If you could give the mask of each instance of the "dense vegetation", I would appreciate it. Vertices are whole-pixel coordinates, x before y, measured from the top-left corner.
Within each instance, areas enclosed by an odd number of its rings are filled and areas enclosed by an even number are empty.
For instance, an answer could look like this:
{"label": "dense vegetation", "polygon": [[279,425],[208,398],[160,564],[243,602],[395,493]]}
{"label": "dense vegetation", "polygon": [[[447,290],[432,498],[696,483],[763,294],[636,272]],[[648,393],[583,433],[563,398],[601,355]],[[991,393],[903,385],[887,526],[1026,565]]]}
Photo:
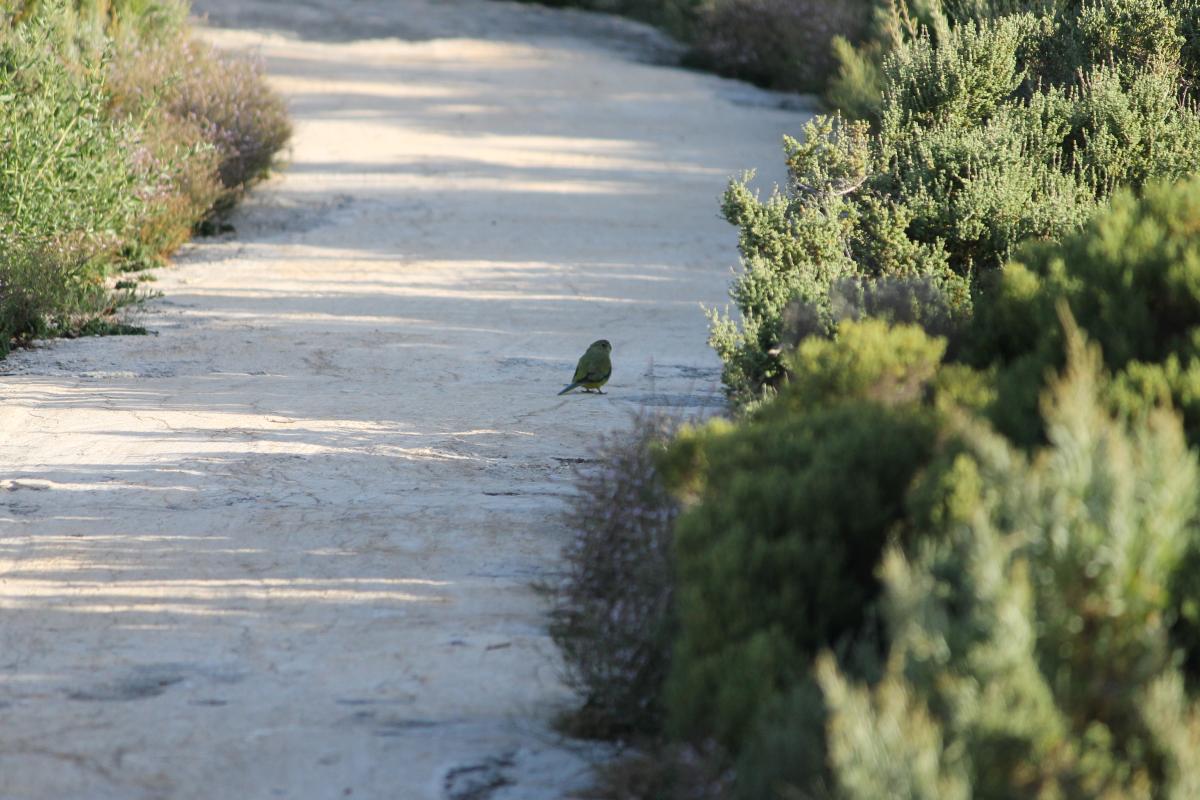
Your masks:
{"label": "dense vegetation", "polygon": [[[642,705],[662,708],[635,731],[597,722],[596,714],[626,714],[622,705],[592,706],[589,724],[596,733],[638,735],[646,756],[622,761],[604,774],[599,796],[661,798],[1182,798],[1200,795],[1200,398],[1200,178],[1193,178],[1200,126],[1192,101],[1198,4],[1163,0],[1099,0],[1093,3],[926,3],[905,13],[936,22],[857,49],[865,75],[878,67],[877,102],[862,121],[820,118],[786,148],[791,181],[782,193],[762,201],[737,180],[725,196],[725,214],[738,227],[744,267],[731,290],[739,315],[715,319],[713,342],[723,359],[735,415],[664,435],[635,430],[625,447],[654,458],[602,462],[627,474],[620,485],[652,485],[660,526],[669,524],[670,609],[640,642],[662,668]],[[599,594],[647,593],[643,575],[615,564]],[[644,528],[610,515],[608,536],[632,552],[648,545]],[[558,629],[555,635],[604,641],[613,632]],[[581,539],[596,536],[596,525],[579,516],[571,524]],[[559,593],[560,614],[579,598]],[[658,570],[654,597],[667,596]]]}
{"label": "dense vegetation", "polygon": [[[763,201],[742,182],[733,183],[724,199],[724,215],[739,228],[744,270],[731,292],[741,320],[715,315],[712,342],[726,363],[725,381],[740,403],[753,398],[782,377],[779,354],[791,335],[833,332],[839,313],[839,284],[922,280],[943,299],[938,305],[959,319],[969,316],[980,288],[1023,240],[1055,240],[1085,224],[1117,188],[1190,175],[1200,146],[1200,116],[1185,91],[1198,68],[1184,44],[1193,17],[1158,0],[1110,0],[1078,10],[994,16],[934,32],[930,28],[898,44],[884,64],[878,128],[836,116],[819,118],[807,127],[803,141],[787,141],[788,188]],[[800,329],[788,331],[787,309],[795,303]]]}
{"label": "dense vegetation", "polygon": [[841,67],[834,41],[839,41],[855,64],[862,58],[850,43],[868,39],[873,30],[873,0],[533,0],[546,5],[579,7],[628,16],[660,27],[687,45],[686,64],[782,90],[820,92]]}
{"label": "dense vegetation", "polygon": [[216,51],[192,38],[186,25],[186,5],[168,0],[38,2],[0,2],[0,249],[0,354],[27,337],[121,330],[113,311],[134,299],[136,283],[120,273],[158,264],[215,213],[230,206],[249,183],[263,175],[290,134],[283,102],[268,90],[257,66]]}

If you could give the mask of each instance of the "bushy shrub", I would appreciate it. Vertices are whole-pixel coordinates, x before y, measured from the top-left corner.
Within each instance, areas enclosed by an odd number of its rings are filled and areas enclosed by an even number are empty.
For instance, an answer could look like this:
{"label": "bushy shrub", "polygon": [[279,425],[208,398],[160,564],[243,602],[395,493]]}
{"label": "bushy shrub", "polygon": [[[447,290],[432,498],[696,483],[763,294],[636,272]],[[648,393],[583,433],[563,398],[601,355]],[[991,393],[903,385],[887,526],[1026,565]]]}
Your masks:
{"label": "bushy shrub", "polygon": [[[1116,412],[1135,419],[1169,406],[1180,414],[1189,443],[1200,444],[1200,276],[1200,178],[1173,185],[1150,185],[1139,200],[1131,191],[1117,192],[1110,209],[1092,221],[1086,229],[1059,244],[1031,243],[997,277],[986,305],[981,304],[966,331],[965,359],[997,373],[996,392],[987,413],[997,427],[1018,444],[1031,447],[1048,436],[1037,408],[1046,375],[1061,367],[1063,347],[1061,316],[1068,312],[1100,347],[1113,379],[1104,386],[1104,401]],[[1179,570],[1172,591],[1175,641],[1183,647],[1193,676],[1200,675],[1200,584],[1194,577],[1200,564],[1200,538],[1184,555],[1189,568]]]}
{"label": "bushy shrub", "polygon": [[587,698],[584,707],[564,722],[571,731],[581,735],[608,737],[655,733],[661,726],[661,696],[674,632],[672,530],[678,505],[665,489],[656,464],[657,454],[666,440],[670,426],[665,420],[643,417],[627,433],[607,439],[595,452],[596,464],[580,470],[565,523],[572,536],[563,553],[566,574],[551,588],[554,600],[550,630],[564,657],[567,682]]}
{"label": "bushy shrub", "polygon": [[[116,244],[126,232],[137,211],[136,176],[124,153],[134,134],[133,127],[109,116],[102,53],[85,49],[73,54],[74,43],[57,19],[39,19],[33,23],[0,30],[0,93],[6,98],[0,106],[0,233],[17,239],[47,243],[74,235],[97,249]],[[79,60],[75,65],[66,60],[73,55]]]}
{"label": "bushy shrub", "polygon": [[283,100],[266,85],[260,64],[192,39],[185,29],[147,41],[127,41],[119,53],[110,78],[116,109],[136,118],[152,107],[174,131],[168,140],[183,144],[206,145],[216,150],[223,206],[231,203],[247,185],[264,174],[292,133]]}
{"label": "bushy shrub", "polygon": [[[0,153],[0,310],[0,355],[14,337],[53,329],[64,317],[96,300],[97,264],[116,252],[133,226],[140,207],[137,174],[125,156],[136,135],[132,126],[108,115],[102,54],[85,48],[72,53],[76,44],[61,21],[52,17],[13,27],[0,27]],[[44,319],[45,311],[55,309],[59,320]]]}
{"label": "bushy shrub", "polygon": [[[1132,415],[1112,411],[1113,382],[1104,375],[1098,350],[1085,348],[1067,316],[1068,335],[1056,337],[1071,357],[1042,403],[1047,446],[1030,456],[994,432],[957,399],[979,376],[942,360],[943,343],[914,328],[873,321],[843,323],[834,339],[808,338],[795,351],[792,380],[738,424],[714,423],[679,437],[669,451],[667,475],[686,501],[676,532],[680,629],[667,695],[671,732],[683,739],[716,737],[737,765],[736,796],[861,797],[1187,797],[1197,787],[1194,753],[1200,742],[1200,707],[1186,688],[1176,647],[1198,639],[1188,622],[1200,605],[1192,566],[1200,561],[1200,470],[1175,415],[1159,408]],[[812,673],[813,655],[824,648],[827,654]]]}
{"label": "bushy shrub", "polygon": [[154,265],[181,244],[213,209],[230,205],[249,182],[261,176],[290,133],[281,100],[270,92],[255,65],[222,55],[192,40],[186,26],[186,5],[168,0],[34,0],[0,6],[0,187],[0,354],[15,340],[35,335],[82,333],[120,329],[119,325],[97,322],[134,297],[127,289],[115,290],[109,276],[116,270]]}
{"label": "bushy shrub", "polygon": [[878,124],[883,88],[881,72],[882,58],[878,55],[881,45],[873,43],[859,47],[843,36],[835,36],[831,42],[831,55],[833,63],[823,95],[827,105],[853,119],[865,120]]}
{"label": "bushy shrub", "polygon": [[891,327],[872,320],[842,326],[837,341],[809,338],[794,355],[793,378],[776,397],[740,425],[719,421],[682,432],[671,445],[667,460],[670,482],[686,503],[676,528],[680,630],[667,691],[669,721],[676,736],[713,738],[736,753],[759,719],[782,696],[805,682],[812,659],[824,647],[871,650],[875,637],[873,608],[879,589],[874,571],[889,537],[908,535],[896,527],[903,520],[909,484],[936,455],[953,445],[940,436],[943,417],[935,378],[945,344],[912,326]]}
{"label": "bushy shrub", "polygon": [[[790,376],[770,401],[752,406],[738,424],[719,423],[676,440],[669,476],[686,501],[677,529],[680,631],[666,698],[674,735],[717,736],[737,768],[736,796],[921,797],[1189,797],[1199,784],[1194,755],[1200,745],[1200,706],[1191,688],[1200,672],[1200,468],[1192,451],[1186,374],[1200,308],[1191,288],[1200,260],[1200,179],[1173,186],[1150,184],[1141,197],[1122,189],[1110,209],[1059,243],[1026,244],[1001,273],[967,330],[952,329],[981,371],[944,360],[945,343],[915,328],[863,317],[870,306],[895,319],[927,296],[928,284],[879,284],[877,298],[854,282],[834,294],[859,298],[831,334],[801,337],[784,362]],[[1007,439],[988,425],[1013,406],[1037,435]],[[1086,348],[1073,316],[1110,352]],[[814,674],[812,656],[829,649]]]}
{"label": "bushy shrub", "polygon": [[891,643],[885,675],[872,689],[856,687],[826,655],[817,670],[829,710],[828,743],[835,796],[847,798],[1190,797],[1200,788],[1200,704],[1186,696],[1169,641],[1170,585],[1183,553],[1197,540],[1197,465],[1176,418],[1162,410],[1126,423],[1106,410],[1099,354],[1085,350],[1077,333],[1067,341],[1071,356],[1066,374],[1054,384],[1044,406],[1049,445],[1031,461],[980,427],[964,433],[966,447],[937,479],[943,490],[939,531],[904,551],[893,547],[884,560],[885,612]]}
{"label": "bushy shrub", "polygon": [[6,354],[12,340],[22,340],[32,337],[75,333],[95,317],[112,311],[115,295],[98,275],[94,265],[93,244],[69,237],[59,240],[40,243],[0,238],[0,356]]}
{"label": "bushy shrub", "polygon": [[862,42],[837,45],[834,54],[838,66],[825,94],[834,107],[854,118],[867,119],[876,118],[885,93],[882,82],[869,80],[914,41],[924,37],[940,43],[955,28],[1022,14],[1042,19],[1039,35],[1030,38],[1025,47],[1036,83],[1068,84],[1095,65],[1117,66],[1132,75],[1145,70],[1173,72],[1180,67],[1186,84],[1195,73],[1197,14],[1195,0],[1102,0],[1085,3],[1074,0],[884,0],[877,7],[874,23]]}
{"label": "bushy shrub", "polygon": [[743,268],[730,293],[741,317],[714,315],[711,342],[725,363],[725,383],[735,400],[744,404],[780,382],[785,310],[797,301],[813,311],[827,334],[837,324],[830,304],[831,288],[850,277],[865,282],[918,278],[933,283],[957,319],[967,318],[995,270],[1026,240],[1056,240],[1082,227],[1117,188],[1185,176],[1195,171],[1195,153],[1200,147],[1200,114],[1179,91],[1186,69],[1177,30],[1185,14],[1160,0],[1106,0],[1079,12],[1053,8],[1041,14],[1000,12],[993,4],[958,4],[969,19],[953,24],[945,20],[932,27],[914,26],[898,39],[878,72],[882,90],[875,131],[865,123],[825,117],[808,125],[803,142],[786,141],[789,185],[764,201],[749,191],[744,180],[732,183],[722,204],[726,218],[739,228]]}
{"label": "bushy shrub", "polygon": [[994,419],[1006,434],[1028,445],[1043,435],[1036,405],[1045,374],[1062,364],[1061,309],[1065,308],[1102,349],[1106,364],[1116,375],[1108,394],[1116,407],[1129,414],[1140,414],[1166,402],[1181,411],[1190,442],[1200,443],[1200,271],[1200,179],[1177,184],[1148,186],[1140,200],[1130,191],[1118,192],[1109,210],[1095,218],[1085,229],[1057,245],[1030,242],[997,277],[968,329],[967,359],[978,365],[1003,367]]}

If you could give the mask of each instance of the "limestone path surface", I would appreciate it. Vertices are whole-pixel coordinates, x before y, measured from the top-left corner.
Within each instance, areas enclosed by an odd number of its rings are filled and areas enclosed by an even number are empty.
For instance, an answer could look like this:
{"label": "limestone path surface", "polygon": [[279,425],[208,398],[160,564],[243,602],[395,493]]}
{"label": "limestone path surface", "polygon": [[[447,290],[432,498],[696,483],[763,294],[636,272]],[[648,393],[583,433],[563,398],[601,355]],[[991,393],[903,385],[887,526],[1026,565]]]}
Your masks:
{"label": "limestone path surface", "polygon": [[[553,578],[566,533],[558,519],[574,468],[602,434],[623,428],[638,408],[700,414],[720,407],[718,362],[708,348],[701,304],[724,305],[736,234],[717,214],[726,178],[755,165],[777,180],[780,135],[800,129],[804,110],[741,84],[650,63],[671,49],[648,29],[603,17],[490,2],[244,2],[198,2],[213,42],[259,53],[295,117],[291,166],[254,192],[232,221],[237,232],[189,245],[154,284],[163,294],[140,317],[153,336],[52,342],[0,361],[0,799],[458,798],[530,800],[571,796],[604,751],[554,734],[552,716],[572,703],[533,583]],[[557,395],[586,345],[602,336],[613,343],[615,370],[607,395]]]}

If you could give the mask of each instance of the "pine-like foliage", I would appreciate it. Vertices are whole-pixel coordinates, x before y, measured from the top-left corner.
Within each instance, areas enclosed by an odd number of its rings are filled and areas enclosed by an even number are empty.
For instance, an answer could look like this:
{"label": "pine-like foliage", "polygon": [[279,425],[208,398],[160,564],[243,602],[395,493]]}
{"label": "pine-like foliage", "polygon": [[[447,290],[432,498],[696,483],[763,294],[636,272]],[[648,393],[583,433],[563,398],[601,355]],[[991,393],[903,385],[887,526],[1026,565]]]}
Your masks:
{"label": "pine-like foliage", "polygon": [[1175,415],[1160,410],[1127,423],[1111,415],[1101,401],[1105,384],[1099,354],[1070,332],[1068,368],[1043,401],[1049,444],[1029,461],[1003,440],[970,423],[964,426],[965,450],[928,478],[928,520],[937,529],[906,552],[894,547],[883,560],[884,608],[891,644],[884,678],[869,690],[844,677],[829,655],[817,667],[830,715],[827,743],[837,798],[1188,798],[1200,789],[1200,704],[1186,696],[1168,637],[1171,583],[1183,553],[1197,537],[1197,464]]}
{"label": "pine-like foliage", "polygon": [[1085,225],[1115,190],[1193,173],[1200,146],[1200,116],[1187,96],[1198,16],[1191,4],[1152,0],[1104,0],[1081,7],[1031,3],[958,3],[952,18],[940,4],[931,4],[933,25],[899,32],[879,67],[854,66],[879,81],[881,94],[873,126],[836,117],[818,118],[806,127],[802,141],[786,140],[789,185],[763,200],[743,180],[734,181],[724,196],[723,213],[738,229],[743,269],[730,291],[740,316],[713,313],[710,341],[725,362],[725,383],[736,401],[747,402],[782,380],[785,308],[796,301],[813,310],[816,332],[832,332],[838,321],[829,298],[830,288],[849,278],[864,281],[916,279],[933,285],[960,319],[986,300],[986,278],[1026,240],[1058,240]]}
{"label": "pine-like foliage", "polygon": [[979,306],[969,329],[967,355],[977,365],[1002,367],[994,416],[1004,433],[1027,445],[1039,441],[1043,432],[1036,408],[1044,374],[1062,364],[1062,340],[1058,309],[1064,304],[1088,335],[1101,346],[1107,367],[1116,373],[1108,394],[1114,406],[1130,414],[1139,414],[1166,403],[1181,411],[1189,440],[1196,445],[1200,440],[1200,179],[1182,183],[1147,187],[1140,201],[1131,191],[1117,193],[1110,207],[1083,230],[1056,245],[1030,243],[1007,265],[988,294],[989,302]]}

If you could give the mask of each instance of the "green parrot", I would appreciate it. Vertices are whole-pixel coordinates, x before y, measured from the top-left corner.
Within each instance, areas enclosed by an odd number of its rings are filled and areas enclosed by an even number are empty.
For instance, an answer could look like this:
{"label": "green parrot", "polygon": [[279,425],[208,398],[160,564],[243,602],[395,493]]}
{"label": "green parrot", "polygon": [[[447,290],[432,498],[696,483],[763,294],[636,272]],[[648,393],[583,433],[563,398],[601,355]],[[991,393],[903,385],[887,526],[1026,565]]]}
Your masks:
{"label": "green parrot", "polygon": [[599,390],[609,379],[612,369],[610,357],[611,345],[607,340],[602,339],[592,343],[578,361],[571,384],[557,394],[561,395],[581,386],[587,391],[595,390],[598,394],[605,394]]}

